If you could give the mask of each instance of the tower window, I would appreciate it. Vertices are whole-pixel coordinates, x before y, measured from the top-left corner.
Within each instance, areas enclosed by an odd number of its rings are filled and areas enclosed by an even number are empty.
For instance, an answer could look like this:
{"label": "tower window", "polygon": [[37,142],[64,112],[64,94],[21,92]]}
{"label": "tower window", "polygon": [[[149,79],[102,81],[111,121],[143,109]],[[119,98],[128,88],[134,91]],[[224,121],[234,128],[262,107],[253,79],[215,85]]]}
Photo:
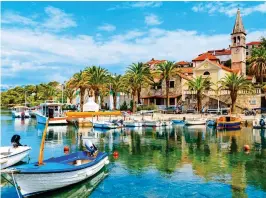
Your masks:
{"label": "tower window", "polygon": [[241,43],[240,42],[240,36],[238,36],[237,39],[237,44]]}
{"label": "tower window", "polygon": [[232,38],[234,39],[234,43],[236,43],[236,37]]}
{"label": "tower window", "polygon": [[205,71],[203,75],[210,75],[210,74],[207,70],[206,73]]}
{"label": "tower window", "polygon": [[175,86],[175,82],[174,81],[170,81],[170,88],[174,88]]}
{"label": "tower window", "polygon": [[250,53],[246,52],[246,56],[247,55]]}

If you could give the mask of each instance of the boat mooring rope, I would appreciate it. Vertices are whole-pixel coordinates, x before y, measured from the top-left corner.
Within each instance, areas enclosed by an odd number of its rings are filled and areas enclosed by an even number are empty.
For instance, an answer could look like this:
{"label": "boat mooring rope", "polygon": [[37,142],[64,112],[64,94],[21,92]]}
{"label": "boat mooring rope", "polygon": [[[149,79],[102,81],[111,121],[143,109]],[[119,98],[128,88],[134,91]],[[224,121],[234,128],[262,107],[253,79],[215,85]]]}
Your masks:
{"label": "boat mooring rope", "polygon": [[16,182],[14,178],[13,171],[12,173],[12,177],[15,187],[18,197],[19,198],[20,198],[20,196]]}

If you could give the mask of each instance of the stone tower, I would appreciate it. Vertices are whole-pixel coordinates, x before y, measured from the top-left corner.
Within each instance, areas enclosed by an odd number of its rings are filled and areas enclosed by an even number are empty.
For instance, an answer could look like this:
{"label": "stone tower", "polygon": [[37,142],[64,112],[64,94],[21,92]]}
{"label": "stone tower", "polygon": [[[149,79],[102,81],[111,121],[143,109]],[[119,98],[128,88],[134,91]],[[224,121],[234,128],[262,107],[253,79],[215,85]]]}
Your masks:
{"label": "stone tower", "polygon": [[236,20],[234,26],[233,31],[231,34],[231,68],[234,70],[239,70],[241,74],[246,75],[246,33],[242,21],[240,13],[240,11],[238,8],[237,13]]}

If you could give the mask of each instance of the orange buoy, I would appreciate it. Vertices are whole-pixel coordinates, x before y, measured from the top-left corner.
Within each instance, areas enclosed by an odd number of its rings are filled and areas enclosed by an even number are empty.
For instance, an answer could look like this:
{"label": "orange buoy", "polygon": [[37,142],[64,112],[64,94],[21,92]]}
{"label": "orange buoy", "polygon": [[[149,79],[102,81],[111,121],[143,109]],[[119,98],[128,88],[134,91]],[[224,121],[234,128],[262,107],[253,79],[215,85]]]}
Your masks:
{"label": "orange buoy", "polygon": [[244,145],[244,148],[243,146],[244,151],[249,151],[250,149],[249,145]]}
{"label": "orange buoy", "polygon": [[64,153],[67,154],[69,153],[69,147],[68,146],[64,146]]}
{"label": "orange buoy", "polygon": [[116,158],[118,158],[119,154],[117,151],[114,151],[113,156]]}

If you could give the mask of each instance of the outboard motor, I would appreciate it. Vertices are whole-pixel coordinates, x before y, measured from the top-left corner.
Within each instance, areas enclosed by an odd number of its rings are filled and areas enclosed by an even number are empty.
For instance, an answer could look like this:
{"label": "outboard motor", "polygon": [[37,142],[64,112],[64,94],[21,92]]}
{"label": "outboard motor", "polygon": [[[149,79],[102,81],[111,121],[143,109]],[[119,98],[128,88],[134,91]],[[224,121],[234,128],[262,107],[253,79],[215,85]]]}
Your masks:
{"label": "outboard motor", "polygon": [[261,118],[259,123],[261,127],[264,127],[265,126],[265,122],[263,118]]}
{"label": "outboard motor", "polygon": [[91,156],[95,156],[94,155],[98,150],[96,146],[89,140],[88,139],[85,143],[85,146],[86,148],[89,152]]}
{"label": "outboard motor", "polygon": [[11,143],[15,149],[16,148],[19,146],[22,146],[19,141],[21,140],[19,139],[21,139],[19,135],[13,135],[11,139]]}

